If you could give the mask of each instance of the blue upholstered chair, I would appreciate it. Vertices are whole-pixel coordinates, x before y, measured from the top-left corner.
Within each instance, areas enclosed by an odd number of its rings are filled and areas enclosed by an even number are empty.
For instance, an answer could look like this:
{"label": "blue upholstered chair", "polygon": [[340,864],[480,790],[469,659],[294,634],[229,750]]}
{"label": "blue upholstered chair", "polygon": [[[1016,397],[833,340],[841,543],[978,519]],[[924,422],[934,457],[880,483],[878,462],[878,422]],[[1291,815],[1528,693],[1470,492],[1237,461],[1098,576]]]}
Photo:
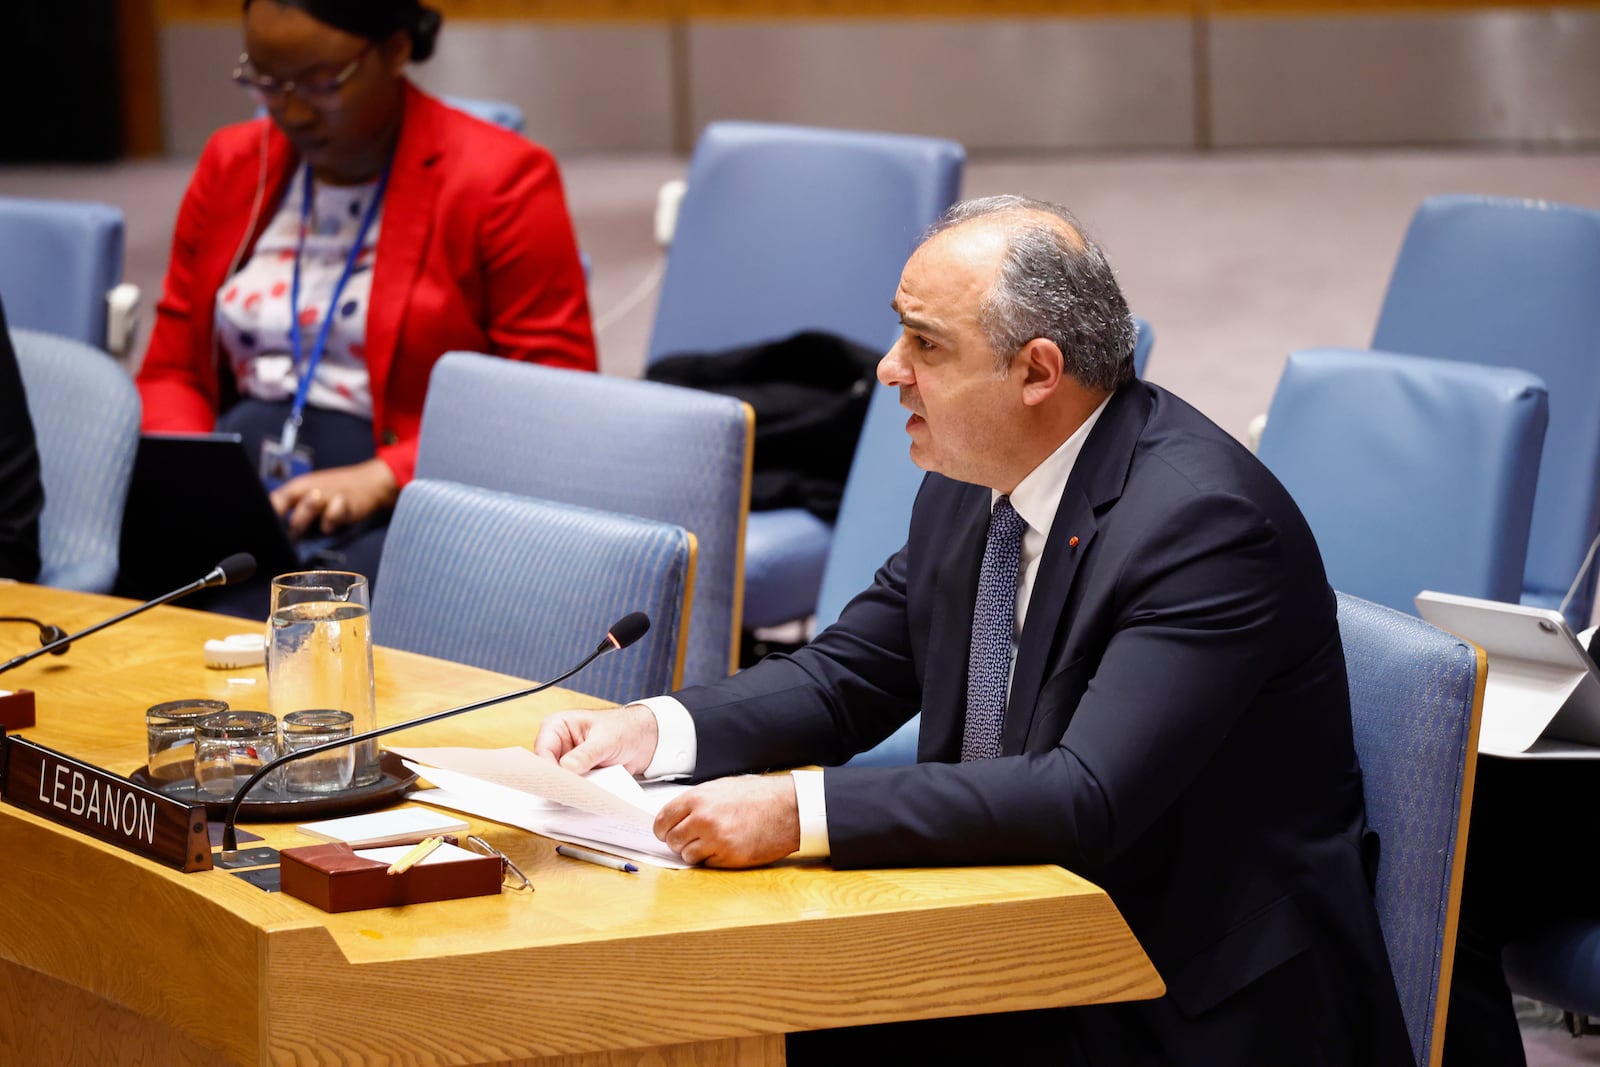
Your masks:
{"label": "blue upholstered chair", "polygon": [[[4,293],[10,325],[66,337],[123,355],[128,336],[109,336],[110,317],[108,300],[122,279],[124,252],[124,217],[121,209],[105,203],[0,197],[0,247],[7,251],[0,259],[0,293]],[[131,334],[131,306],[126,328],[118,334]],[[134,289],[127,299],[138,300]]]}
{"label": "blue upholstered chair", "polygon": [[1134,356],[1135,372],[1138,377],[1143,378],[1155,337],[1154,329],[1147,320],[1134,316],[1134,323],[1137,331]]}
{"label": "blue upholstered chair", "polygon": [[[900,406],[898,391],[880,386],[872,396],[844,491],[821,584],[814,621],[818,631],[833,623],[849,600],[869,586],[879,568],[905,544],[912,507],[925,473],[909,459],[909,439],[904,430],[905,412]],[[849,761],[855,766],[889,766],[915,763],[920,716],[914,716],[888,739]]]}
{"label": "blue upholstered chair", "polygon": [[[1524,603],[1556,609],[1576,577],[1590,543],[1600,531],[1600,309],[1595,280],[1600,277],[1600,211],[1538,201],[1478,196],[1435,196],[1424,201],[1414,215],[1395,264],[1373,340],[1374,349],[1521,368],[1540,377],[1549,389],[1550,410],[1521,596]],[[1565,611],[1575,630],[1588,626],[1596,577],[1589,573]]]}
{"label": "blue upholstered chair", "polygon": [[1347,664],[1355,745],[1362,769],[1367,821],[1382,842],[1375,886],[1378,914],[1418,1067],[1435,1067],[1440,1062],[1470,810],[1485,673],[1485,657],[1479,648],[1412,617],[1340,592],[1337,616]]}
{"label": "blue upholstered chair", "polygon": [[635,609],[650,616],[650,629],[636,645],[597,660],[569,683],[570,688],[619,703],[675,689],[681,678],[687,623],[686,593],[694,585],[694,540],[681,526],[430,479],[416,479],[402,490],[385,543],[373,605],[374,635],[386,645],[535,680],[553,679],[595,648],[611,624]]}
{"label": "blue upholstered chair", "polygon": [[872,348],[886,345],[896,333],[896,317],[889,307],[904,262],[922,234],[957,197],[965,155],[959,143],[935,138],[743,122],[719,122],[708,125],[697,141],[681,203],[647,356],[649,362],[674,353],[713,351],[781,338],[806,329],[824,329]]}
{"label": "blue upholstered chair", "polygon": [[685,684],[706,683],[728,675],[736,662],[743,575],[742,550],[750,482],[753,417],[747,404],[729,397],[657,383],[555,369],[469,353],[449,353],[434,368],[424,409],[415,474],[648,518],[685,527],[698,539],[698,558],[684,675]]}
{"label": "blue upholstered chair", "polygon": [[814,621],[818,631],[833,623],[849,600],[869,586],[881,565],[905,544],[913,505],[925,473],[909,457],[910,438],[905,431],[906,411],[900,406],[898,390],[882,387],[874,390],[856,447],[820,589]]}
{"label": "blue upholstered chair", "polygon": [[[646,361],[676,354],[713,352],[781,339],[804,330],[824,330],[876,350],[891,343],[898,325],[889,306],[903,265],[922,234],[958,196],[965,153],[959,143],[935,138],[741,122],[717,122],[706,127],[695,148],[665,270]],[[752,512],[746,546],[745,625],[758,628],[803,618],[813,611],[830,540],[830,525],[801,508]]]}
{"label": "blue upholstered chair", "polygon": [[79,341],[24,329],[10,330],[36,436],[46,504],[40,518],[41,584],[90,592],[110,593],[117,575],[122,517],[140,432],[140,399],[128,374],[105,352]]}
{"label": "blue upholstered chair", "polygon": [[517,133],[523,133],[525,126],[524,111],[518,106],[506,101],[476,98],[449,94],[440,95],[440,100],[449,106],[465,112],[483,120]]}
{"label": "blue upholstered chair", "polygon": [[1545,386],[1526,371],[1365,351],[1323,349],[1292,353],[1276,389],[1258,454],[1296,499],[1317,538],[1333,586],[1402,611],[1413,611],[1413,597],[1424,588],[1489,599],[1515,601],[1520,592],[1547,412]]}

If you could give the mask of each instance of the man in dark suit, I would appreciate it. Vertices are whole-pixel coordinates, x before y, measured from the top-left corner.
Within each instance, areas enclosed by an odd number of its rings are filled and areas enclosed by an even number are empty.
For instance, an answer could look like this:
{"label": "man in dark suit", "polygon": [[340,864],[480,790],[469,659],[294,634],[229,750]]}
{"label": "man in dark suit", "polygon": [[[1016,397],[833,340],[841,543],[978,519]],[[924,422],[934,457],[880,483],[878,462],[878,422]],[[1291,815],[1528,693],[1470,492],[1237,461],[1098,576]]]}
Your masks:
{"label": "man in dark suit", "polygon": [[[666,805],[655,831],[688,861],[742,868],[797,854],[829,856],[836,867],[1057,862],[1106,888],[1167,983],[1159,1001],[791,1035],[790,1057],[820,1061],[844,1052],[952,1062],[1244,1065],[1413,1063],[1370,892],[1371,863],[1334,600],[1313,537],[1288,494],[1245,448],[1171,393],[1132,378],[1133,325],[1106,260],[1063,209],[1009,196],[958,205],[908,261],[895,297],[904,333],[878,367],[880,381],[901,391],[913,459],[929,472],[914,508],[907,544],[813,644],[718,683],[608,713],[565,712],[545,722],[535,748],[575,770],[616,762],[639,774],[689,773],[707,781]],[[885,737],[920,708],[919,763],[899,768],[832,767]],[[722,776],[809,763],[831,769],[790,775]],[[1004,573],[1003,629],[993,637],[995,571]]]}

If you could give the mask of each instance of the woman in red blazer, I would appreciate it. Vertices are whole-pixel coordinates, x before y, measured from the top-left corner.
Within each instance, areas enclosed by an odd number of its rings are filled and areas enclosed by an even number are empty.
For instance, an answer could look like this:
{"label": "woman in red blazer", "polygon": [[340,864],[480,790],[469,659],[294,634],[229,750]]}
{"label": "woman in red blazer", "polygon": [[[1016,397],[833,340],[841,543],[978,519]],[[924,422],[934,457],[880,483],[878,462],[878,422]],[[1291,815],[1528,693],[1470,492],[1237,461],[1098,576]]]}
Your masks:
{"label": "woman in red blazer", "polygon": [[244,0],[244,53],[235,76],[270,115],[222,129],[207,144],[182,203],[152,339],[138,378],[146,431],[239,431],[262,456],[262,474],[293,535],[332,534],[349,567],[371,573],[389,510],[413,471],[421,412],[432,365],[447,351],[462,349],[593,372],[596,360],[583,274],[556,164],[548,152],[523,138],[447,107],[407,82],[404,66],[431,54],[440,16],[413,0]]}

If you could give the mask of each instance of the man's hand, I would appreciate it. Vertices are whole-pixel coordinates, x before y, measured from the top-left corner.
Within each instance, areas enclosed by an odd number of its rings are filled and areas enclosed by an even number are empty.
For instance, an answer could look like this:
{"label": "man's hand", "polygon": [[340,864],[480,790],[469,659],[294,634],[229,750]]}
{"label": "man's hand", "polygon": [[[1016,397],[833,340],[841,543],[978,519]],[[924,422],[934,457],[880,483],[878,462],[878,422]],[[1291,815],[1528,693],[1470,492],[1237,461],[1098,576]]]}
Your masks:
{"label": "man's hand", "polygon": [[630,705],[619,709],[600,711],[569,711],[552,714],[543,720],[535,741],[534,752],[557,762],[566,769],[582,775],[595,767],[621,765],[632,774],[639,775],[647,769],[654,756],[658,741],[656,717],[650,710],[640,705]]}
{"label": "man's hand", "polygon": [[716,779],[693,788],[663,805],[654,823],[655,834],[687,862],[725,868],[759,867],[788,856],[800,847],[800,823],[794,783],[789,774]]}
{"label": "man's hand", "polygon": [[278,514],[286,517],[290,538],[298,538],[318,522],[323,534],[330,534],[340,527],[361,521],[378,511],[393,506],[400,491],[392,471],[382,459],[375,457],[358,464],[309,472],[287,481],[271,493],[271,502]]}

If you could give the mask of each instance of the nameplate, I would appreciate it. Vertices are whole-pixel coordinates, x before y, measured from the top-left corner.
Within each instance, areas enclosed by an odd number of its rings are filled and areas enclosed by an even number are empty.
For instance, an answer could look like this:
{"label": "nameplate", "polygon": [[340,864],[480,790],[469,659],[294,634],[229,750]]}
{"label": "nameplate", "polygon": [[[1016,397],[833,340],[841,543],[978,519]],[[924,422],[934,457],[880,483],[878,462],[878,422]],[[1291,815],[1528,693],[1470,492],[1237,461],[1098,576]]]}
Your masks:
{"label": "nameplate", "polygon": [[21,737],[11,736],[0,739],[0,791],[7,802],[113,845],[189,873],[213,868],[205,805],[189,805],[124,778]]}

